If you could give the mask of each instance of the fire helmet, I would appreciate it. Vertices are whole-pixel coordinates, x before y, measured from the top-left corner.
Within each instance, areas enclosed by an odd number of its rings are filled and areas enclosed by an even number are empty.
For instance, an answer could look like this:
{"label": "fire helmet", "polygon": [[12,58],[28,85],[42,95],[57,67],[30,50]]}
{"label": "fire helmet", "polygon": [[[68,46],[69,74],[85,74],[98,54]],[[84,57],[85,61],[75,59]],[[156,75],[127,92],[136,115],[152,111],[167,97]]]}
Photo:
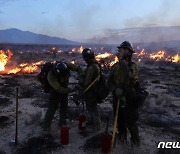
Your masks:
{"label": "fire helmet", "polygon": [[91,49],[87,48],[85,48],[82,52],[82,56],[84,60],[93,59],[94,59],[94,53]]}
{"label": "fire helmet", "polygon": [[129,41],[125,41],[121,43],[120,46],[116,47],[119,49],[122,48],[126,48],[130,50],[131,52],[135,52],[132,45]]}
{"label": "fire helmet", "polygon": [[56,62],[54,65],[53,69],[56,75],[60,76],[64,76],[69,75],[70,71],[67,65],[63,62]]}

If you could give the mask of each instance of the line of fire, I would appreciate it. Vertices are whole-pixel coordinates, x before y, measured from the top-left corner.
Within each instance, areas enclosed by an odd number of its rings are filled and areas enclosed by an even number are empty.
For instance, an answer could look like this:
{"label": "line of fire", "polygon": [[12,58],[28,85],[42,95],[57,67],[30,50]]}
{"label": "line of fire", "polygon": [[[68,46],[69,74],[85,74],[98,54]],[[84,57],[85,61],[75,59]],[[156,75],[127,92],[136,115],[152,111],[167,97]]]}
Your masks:
{"label": "line of fire", "polygon": [[[28,74],[37,73],[39,67],[45,63],[45,61],[44,60],[40,60],[36,61],[30,63],[25,61],[22,63],[20,63],[14,59],[13,58],[14,53],[10,50],[2,50],[1,48],[0,53],[0,74]],[[169,54],[164,50],[156,51],[150,53],[144,49],[138,50],[138,48],[133,57],[135,62],[142,63],[146,61],[160,61],[172,63],[180,63],[180,55],[179,53],[173,54],[175,55]],[[119,60],[116,56],[115,52],[111,51],[104,51],[104,47],[99,48],[99,52],[94,46],[93,48],[96,52],[97,53],[95,57],[98,62],[100,63],[103,68],[109,68]],[[80,53],[81,54],[84,48],[85,47],[81,46],[78,48],[73,47],[67,51],[62,50],[64,49],[58,49],[54,47],[52,47],[49,51],[45,51],[43,52],[48,52],[56,57],[56,54],[60,56],[66,53],[69,57],[73,57],[74,54],[80,55],[78,56],[81,57]],[[79,63],[78,60],[74,59],[70,62],[73,63]],[[18,53],[22,54],[22,51]]]}

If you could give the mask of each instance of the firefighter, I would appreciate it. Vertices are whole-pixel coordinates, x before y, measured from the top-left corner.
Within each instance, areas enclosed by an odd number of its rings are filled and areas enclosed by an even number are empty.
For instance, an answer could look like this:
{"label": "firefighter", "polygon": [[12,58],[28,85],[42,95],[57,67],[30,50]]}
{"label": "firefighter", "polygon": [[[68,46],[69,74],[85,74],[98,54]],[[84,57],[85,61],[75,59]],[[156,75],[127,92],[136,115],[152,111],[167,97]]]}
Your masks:
{"label": "firefighter", "polygon": [[132,145],[139,145],[140,142],[137,121],[139,116],[138,113],[138,108],[133,104],[137,103],[133,101],[133,97],[135,96],[135,85],[138,79],[138,74],[137,65],[133,62],[132,61],[132,56],[134,52],[133,47],[131,43],[127,41],[123,41],[118,48],[117,46],[118,50],[117,56],[119,60],[117,63],[112,66],[108,79],[107,84],[110,89],[111,92],[112,90],[113,98],[113,106],[114,114],[115,114],[118,98],[120,102],[120,106],[119,108],[117,126],[118,124],[118,136],[120,140],[124,143],[128,142],[127,141],[127,131],[128,129],[131,135],[131,141]]}
{"label": "firefighter", "polygon": [[51,123],[53,119],[55,113],[59,106],[59,124],[58,122],[59,127],[63,127],[61,126],[66,125],[66,117],[68,105],[68,94],[71,92],[73,92],[73,89],[69,88],[68,87],[70,72],[71,71],[76,71],[80,76],[82,73],[82,69],[78,66],[74,64],[61,62],[57,62],[51,67],[53,67],[49,72],[47,76],[47,80],[48,80],[50,86],[49,93],[49,104],[48,109],[45,115],[43,122],[43,127],[44,131],[48,131],[49,132],[51,127]]}
{"label": "firefighter", "polygon": [[92,84],[94,80],[98,79],[97,78],[100,74],[100,68],[98,64],[95,60],[94,52],[91,50],[87,48],[85,48],[82,53],[82,56],[84,60],[87,64],[87,67],[84,72],[84,77],[85,75],[83,87],[84,91],[85,89],[84,98],[86,103],[86,107],[88,112],[90,116],[90,120],[87,123],[87,131],[90,132],[95,132],[100,130],[100,117],[97,104],[98,102],[96,95],[97,95],[96,92],[97,82],[99,81],[94,82],[94,84]]}

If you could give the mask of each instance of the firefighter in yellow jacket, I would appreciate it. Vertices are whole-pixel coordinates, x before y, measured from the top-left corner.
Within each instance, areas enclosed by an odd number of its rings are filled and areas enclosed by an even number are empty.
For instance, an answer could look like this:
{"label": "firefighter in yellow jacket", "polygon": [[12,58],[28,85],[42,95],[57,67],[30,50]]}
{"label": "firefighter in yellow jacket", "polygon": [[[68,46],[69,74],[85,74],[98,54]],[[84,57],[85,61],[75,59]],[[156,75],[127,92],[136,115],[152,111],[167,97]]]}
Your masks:
{"label": "firefighter in yellow jacket", "polygon": [[55,62],[57,63],[53,64],[53,68],[49,71],[47,78],[48,81],[50,86],[49,95],[49,104],[48,109],[46,113],[44,118],[43,125],[44,130],[48,130],[49,131],[51,127],[51,123],[53,119],[55,113],[59,106],[59,127],[60,127],[66,124],[66,117],[68,105],[68,95],[71,91],[72,93],[72,89],[68,88],[69,79],[70,73],[70,71],[75,71],[80,75],[82,74],[82,70],[79,66],[69,63],[59,62]]}
{"label": "firefighter in yellow jacket", "polygon": [[[99,77],[100,73],[100,68],[98,64],[95,60],[94,52],[91,49],[85,48],[82,53],[82,56],[86,63],[87,63],[87,67],[84,72],[84,77],[85,75],[83,87],[84,89],[84,93],[86,105],[87,110],[90,116],[90,119],[87,124],[88,125],[87,129],[89,132],[93,132],[101,130],[100,129],[100,117],[97,104],[98,103],[96,90],[97,86],[97,81],[98,83],[97,77]],[[93,81],[97,80],[96,81],[96,82]],[[94,83],[94,84],[91,83],[95,82]]]}
{"label": "firefighter in yellow jacket", "polygon": [[119,60],[120,61],[113,65],[109,75],[108,82],[107,81],[108,86],[112,92],[113,94],[113,104],[114,114],[115,114],[117,102],[118,98],[120,101],[120,105],[118,119],[117,124],[118,122],[118,135],[120,139],[123,143],[127,141],[127,131],[128,129],[131,135],[131,143],[137,145],[139,145],[140,141],[139,140],[139,135],[137,122],[138,118],[138,108],[133,104],[137,103],[133,101],[133,98],[135,94],[135,90],[134,88],[136,83],[138,79],[138,74],[137,65],[133,62],[132,61],[132,56],[134,52],[133,48],[130,42],[126,41],[124,41],[117,47],[118,49],[118,53],[117,55]]}

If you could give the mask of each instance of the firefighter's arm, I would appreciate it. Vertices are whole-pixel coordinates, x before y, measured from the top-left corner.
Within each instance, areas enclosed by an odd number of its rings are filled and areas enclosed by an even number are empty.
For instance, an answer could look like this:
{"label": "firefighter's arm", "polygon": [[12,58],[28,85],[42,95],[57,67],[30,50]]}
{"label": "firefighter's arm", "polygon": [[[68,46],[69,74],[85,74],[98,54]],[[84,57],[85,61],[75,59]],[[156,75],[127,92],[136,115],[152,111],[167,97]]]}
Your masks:
{"label": "firefighter's arm", "polygon": [[83,73],[83,71],[81,67],[75,64],[69,63],[67,65],[70,70],[73,71],[77,72],[80,77]]}
{"label": "firefighter's arm", "polygon": [[98,67],[95,65],[93,65],[89,67],[87,71],[86,78],[85,76],[84,89],[85,89],[93,82],[93,78],[95,73],[98,72],[98,76],[100,72],[100,71]]}
{"label": "firefighter's arm", "polygon": [[131,63],[131,65],[129,67],[129,74],[130,78],[132,78],[136,80],[138,80],[138,68],[136,64],[135,63]]}
{"label": "firefighter's arm", "polygon": [[51,70],[48,74],[47,78],[50,85],[59,93],[66,94],[71,92],[71,89],[69,88],[65,88],[61,86],[56,77],[57,76],[54,76],[51,72]]}

